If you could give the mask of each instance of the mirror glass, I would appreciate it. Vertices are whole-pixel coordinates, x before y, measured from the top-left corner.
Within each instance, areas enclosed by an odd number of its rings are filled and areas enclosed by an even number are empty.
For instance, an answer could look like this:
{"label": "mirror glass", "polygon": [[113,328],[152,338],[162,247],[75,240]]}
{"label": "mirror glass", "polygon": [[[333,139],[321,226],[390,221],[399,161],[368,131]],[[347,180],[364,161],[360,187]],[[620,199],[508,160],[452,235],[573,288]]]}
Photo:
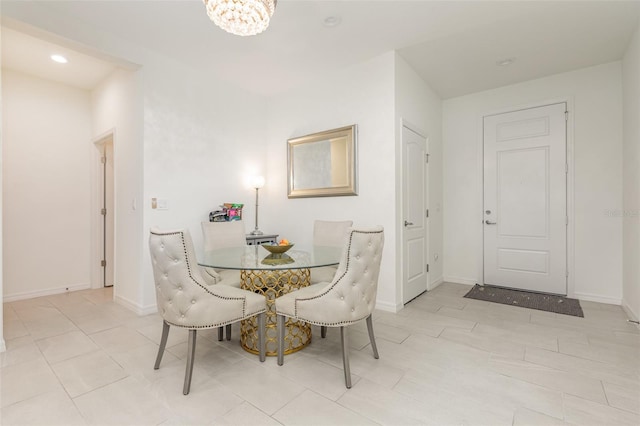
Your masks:
{"label": "mirror glass", "polygon": [[346,127],[313,134],[288,140],[288,168],[289,198],[327,196],[357,195],[356,186],[356,164],[355,160],[356,144],[356,125]]}

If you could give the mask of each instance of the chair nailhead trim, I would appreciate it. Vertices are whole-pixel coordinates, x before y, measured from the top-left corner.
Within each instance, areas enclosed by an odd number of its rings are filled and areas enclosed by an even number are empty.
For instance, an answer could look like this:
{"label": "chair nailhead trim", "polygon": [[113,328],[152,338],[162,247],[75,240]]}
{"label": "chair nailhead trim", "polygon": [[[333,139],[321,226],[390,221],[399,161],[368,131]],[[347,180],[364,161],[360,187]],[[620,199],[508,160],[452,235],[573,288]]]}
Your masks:
{"label": "chair nailhead trim", "polygon": [[[199,329],[214,328],[223,325],[227,325],[250,317],[266,311],[266,308],[253,313],[246,313],[246,297],[230,297],[218,295],[212,292],[204,285],[198,282],[193,275],[189,257],[187,252],[185,239],[182,231],[166,233],[158,233],[151,231],[151,234],[161,237],[165,236],[178,235],[181,239],[185,257],[185,261],[190,279],[198,286],[204,290],[204,291],[212,296],[225,300],[241,300],[243,304],[241,317],[219,324],[200,326],[188,326],[170,323],[172,325],[179,327],[191,329]],[[177,258],[174,262],[178,262]],[[178,290],[182,290],[181,286]]]}
{"label": "chair nailhead trim", "polygon": [[[295,299],[294,308],[295,319],[301,320],[315,325],[328,326],[336,326],[349,325],[361,320],[372,314],[369,312],[367,316],[356,320],[345,321],[333,323],[319,323],[307,320],[298,316],[298,302],[300,301],[311,300],[322,297],[330,291],[342,280],[349,270],[351,255],[351,246],[354,233],[365,234],[380,234],[384,231],[362,231],[354,230],[350,233],[347,251],[347,264],[344,273],[330,286],[322,293],[312,297],[306,298]],[[282,315],[279,311],[277,314]],[[355,257],[359,258],[359,255]],[[355,283],[351,284],[355,286]],[[354,312],[353,308],[351,312]]]}

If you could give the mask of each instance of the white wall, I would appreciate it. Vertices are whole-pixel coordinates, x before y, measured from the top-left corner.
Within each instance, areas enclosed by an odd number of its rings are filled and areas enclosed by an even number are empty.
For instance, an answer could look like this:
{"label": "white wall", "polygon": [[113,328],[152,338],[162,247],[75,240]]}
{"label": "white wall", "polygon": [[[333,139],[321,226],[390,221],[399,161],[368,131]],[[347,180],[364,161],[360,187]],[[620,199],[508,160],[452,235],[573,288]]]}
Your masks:
{"label": "white wall", "polygon": [[569,167],[574,180],[574,216],[572,221],[575,249],[573,274],[570,278],[569,295],[583,299],[619,304],[622,297],[622,219],[608,212],[622,210],[622,99],[621,62],[614,62],[461,97],[445,100],[443,109],[444,165],[444,202],[445,280],[469,283],[481,282],[482,274],[482,115],[496,111],[545,103],[551,100],[570,100],[569,144],[573,146],[574,164]]}
{"label": "white wall", "polygon": [[[200,222],[208,219],[208,212],[229,201],[245,203],[245,217],[249,219],[247,229],[252,229],[254,191],[245,185],[248,175],[266,172],[265,100],[226,83],[214,80],[202,71],[187,68],[175,61],[123,40],[64,14],[59,14],[43,8],[34,10],[25,4],[16,2],[3,6],[3,14],[82,45],[85,49],[107,59],[111,58],[125,65],[137,64],[141,66],[132,78],[120,76],[107,82],[94,93],[94,105],[98,112],[93,124],[93,138],[115,126],[116,176],[116,252],[122,251],[116,255],[116,300],[140,314],[155,311],[155,295],[147,240],[150,227],[176,228],[183,227],[190,228],[197,250],[201,244]],[[151,197],[165,198],[168,202],[169,210],[151,210]]]}
{"label": "white wall", "polygon": [[[399,206],[401,202],[402,185],[401,160],[401,135],[402,119],[411,124],[421,131],[428,139],[430,156],[428,168],[428,205],[430,212],[429,220],[428,251],[429,258],[426,262],[430,265],[429,280],[429,290],[442,283],[443,277],[442,259],[443,249],[442,180],[442,101],[436,93],[417,74],[406,62],[403,58],[396,54],[395,83],[396,126],[397,149],[396,153],[397,163],[396,202]],[[401,238],[402,221],[396,221],[396,231]],[[403,271],[402,264],[396,264],[399,274]],[[402,282],[400,275],[398,282]],[[401,240],[396,243],[401,245]]]}
{"label": "white wall", "polygon": [[142,293],[140,284],[142,280],[142,196],[143,192],[142,175],[143,104],[141,90],[142,71],[117,70],[94,89],[91,94],[92,108],[92,138],[89,142],[92,161],[92,218],[93,242],[92,250],[94,284],[100,281],[95,278],[96,271],[101,276],[97,261],[102,248],[97,246],[101,240],[96,231],[101,230],[102,218],[99,214],[101,203],[97,196],[100,192],[98,185],[101,180],[97,177],[101,170],[99,163],[100,153],[92,141],[108,132],[113,132],[114,160],[114,211],[115,215],[114,244],[114,297],[121,303],[138,310]]}
{"label": "white wall", "polygon": [[[255,190],[249,187],[249,178],[256,174],[265,174],[267,169],[266,153],[267,148],[265,99],[212,79],[207,75],[162,58],[148,59],[144,64],[145,103],[144,108],[144,194],[142,205],[144,210],[142,266],[144,270],[142,304],[146,311],[155,308],[155,292],[147,243],[150,226],[157,226],[166,228],[189,227],[198,253],[202,251],[201,221],[208,221],[208,213],[226,202],[244,203],[243,216],[247,232],[253,228]],[[152,196],[168,200],[169,210],[154,210],[150,209]],[[262,208],[267,209],[270,201],[264,197]]]}
{"label": "white wall", "polygon": [[[356,226],[381,225],[385,228],[385,245],[378,288],[377,307],[382,309],[397,310],[395,264],[396,242],[395,154],[394,85],[395,54],[390,52],[368,61],[327,76],[323,79],[270,99],[268,106],[268,136],[267,157],[268,169],[265,186],[261,193],[261,227],[263,231],[277,233],[303,246],[311,244],[314,219],[333,220],[353,220]],[[339,127],[358,124],[358,196],[287,199],[287,139]]]}
{"label": "white wall", "polygon": [[640,317],[640,28],[635,33],[622,62],[623,84],[624,133],[623,152],[623,185],[624,189],[623,222],[623,305],[629,314],[637,321]]}
{"label": "white wall", "polygon": [[4,186],[3,239],[5,246],[3,258],[4,280],[4,300],[8,301],[89,287],[89,265],[90,229],[89,225],[90,173],[89,153],[90,127],[90,97],[88,92],[5,69],[2,74],[3,99],[3,174]]}

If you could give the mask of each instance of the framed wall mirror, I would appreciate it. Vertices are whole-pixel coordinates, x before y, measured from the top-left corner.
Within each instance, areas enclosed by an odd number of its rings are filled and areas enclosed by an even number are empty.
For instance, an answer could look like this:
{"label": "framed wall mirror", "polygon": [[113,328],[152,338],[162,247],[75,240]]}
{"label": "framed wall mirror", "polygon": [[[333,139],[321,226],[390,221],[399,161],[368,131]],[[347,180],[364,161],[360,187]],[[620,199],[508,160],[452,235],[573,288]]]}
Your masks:
{"label": "framed wall mirror", "polygon": [[288,198],[290,198],[357,195],[357,162],[356,158],[357,134],[356,124],[345,127],[316,133],[288,140]]}

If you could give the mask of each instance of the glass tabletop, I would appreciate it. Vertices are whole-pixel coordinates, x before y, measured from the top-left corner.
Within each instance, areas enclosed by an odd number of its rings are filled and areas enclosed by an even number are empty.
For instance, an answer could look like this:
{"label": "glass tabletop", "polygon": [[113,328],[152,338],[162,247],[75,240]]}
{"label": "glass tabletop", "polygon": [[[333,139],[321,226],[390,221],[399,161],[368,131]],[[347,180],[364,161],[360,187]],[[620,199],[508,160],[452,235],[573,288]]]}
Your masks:
{"label": "glass tabletop", "polygon": [[312,268],[339,264],[342,248],[319,246],[314,246],[306,250],[298,250],[294,247],[283,254],[272,254],[260,245],[250,246],[205,251],[203,255],[199,260],[199,265],[220,269],[241,269],[264,270]]}

